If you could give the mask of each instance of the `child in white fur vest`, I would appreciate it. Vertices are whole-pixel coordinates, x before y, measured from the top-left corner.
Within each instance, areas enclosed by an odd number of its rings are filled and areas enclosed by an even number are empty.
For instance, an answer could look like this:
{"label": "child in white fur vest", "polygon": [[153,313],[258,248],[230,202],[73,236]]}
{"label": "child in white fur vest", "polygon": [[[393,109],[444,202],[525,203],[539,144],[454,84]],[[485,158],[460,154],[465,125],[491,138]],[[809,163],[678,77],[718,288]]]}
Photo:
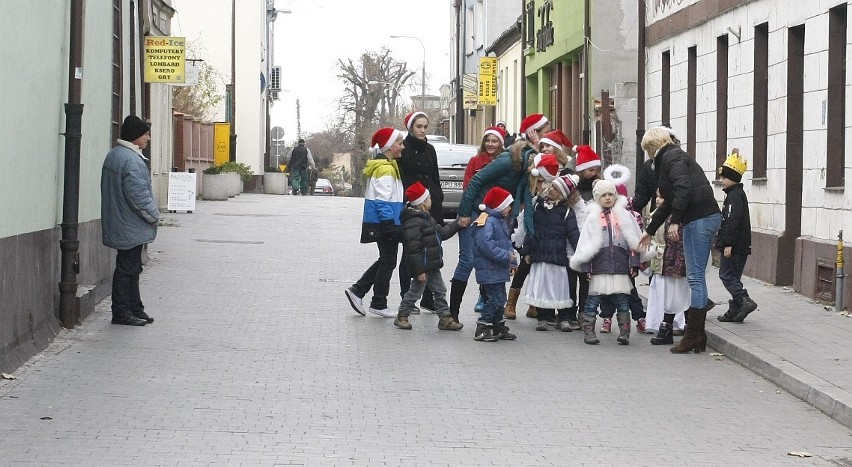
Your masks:
{"label": "child in white fur vest", "polygon": [[629,345],[630,325],[630,315],[628,299],[632,286],[630,278],[636,276],[640,262],[639,251],[640,228],[634,216],[627,208],[627,198],[618,195],[615,185],[610,180],[597,180],[593,187],[593,203],[589,203],[587,210],[587,217],[581,232],[576,251],[570,260],[570,267],[579,272],[588,274],[590,282],[588,295],[583,312],[582,328],[585,334],[584,342],[588,344],[599,344],[595,331],[596,311],[601,303],[609,303],[615,307],[619,329],[618,344]]}

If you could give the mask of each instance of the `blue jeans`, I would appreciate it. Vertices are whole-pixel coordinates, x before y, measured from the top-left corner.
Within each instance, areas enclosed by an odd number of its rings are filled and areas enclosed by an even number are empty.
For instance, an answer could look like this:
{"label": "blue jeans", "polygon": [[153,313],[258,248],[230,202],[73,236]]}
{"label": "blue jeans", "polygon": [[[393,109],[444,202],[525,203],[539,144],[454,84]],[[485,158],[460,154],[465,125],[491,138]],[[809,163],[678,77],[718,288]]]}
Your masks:
{"label": "blue jeans", "polygon": [[452,280],[466,282],[468,282],[470,275],[473,270],[474,258],[474,230],[471,226],[460,229],[457,234],[459,243],[459,260],[453,275]]}
{"label": "blue jeans", "polygon": [[483,284],[487,295],[487,299],[481,313],[480,317],[477,322],[483,324],[496,324],[504,321],[503,313],[505,304],[507,300],[507,295],[505,283],[497,283],[495,284]]}
{"label": "blue jeans", "polygon": [[583,311],[584,315],[594,318],[597,314],[598,307],[602,304],[608,304],[615,308],[616,312],[621,313],[629,313],[629,294],[612,294],[610,295],[588,295],[586,299],[585,307]]}
{"label": "blue jeans", "polygon": [[743,286],[741,279],[748,256],[744,254],[733,253],[730,258],[726,258],[723,253],[721,257],[719,273],[719,277],[726,289],[731,295],[733,300],[738,301],[743,297],[748,295],[747,291]]}
{"label": "blue jeans", "polygon": [[721,214],[716,213],[693,221],[683,226],[683,239],[684,257],[686,265],[687,277],[691,292],[691,307],[702,309],[707,305],[708,295],[706,281],[706,269],[713,239],[720,226],[721,220]]}

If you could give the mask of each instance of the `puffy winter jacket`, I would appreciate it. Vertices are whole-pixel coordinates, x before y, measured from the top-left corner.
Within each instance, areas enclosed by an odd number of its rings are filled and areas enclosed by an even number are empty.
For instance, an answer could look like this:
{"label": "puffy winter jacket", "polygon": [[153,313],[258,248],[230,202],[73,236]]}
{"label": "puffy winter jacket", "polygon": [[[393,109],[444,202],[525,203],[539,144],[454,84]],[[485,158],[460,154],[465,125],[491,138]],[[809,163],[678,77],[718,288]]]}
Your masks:
{"label": "puffy winter jacket", "polygon": [[394,160],[388,160],[384,155],[380,155],[375,159],[368,161],[363,172],[369,179],[366,188],[362,223],[361,243],[369,243],[374,242],[381,238],[398,241],[401,233],[401,226],[400,213],[403,207],[403,200],[404,192],[398,167]]}
{"label": "puffy winter jacket", "polygon": [[543,201],[539,200],[535,204],[533,215],[536,228],[535,233],[526,237],[521,253],[522,257],[530,254],[532,263],[538,263],[542,262],[565,266],[568,266],[568,249],[573,252],[576,248],[580,233],[575,212],[563,203],[548,210]]}
{"label": "puffy winter jacket", "polygon": [[429,143],[418,139],[409,132],[404,141],[404,147],[401,158],[397,162],[401,174],[403,186],[406,189],[411,185],[418,181],[429,190],[432,203],[430,213],[437,222],[443,223],[443,210],[442,206],[444,195],[441,186],[436,152],[434,147]]}
{"label": "puffy winter jacket", "polygon": [[158,220],[160,213],[153,198],[150,173],[141,153],[131,148],[136,146],[119,140],[119,144],[108,153],[103,163],[101,181],[101,207],[102,241],[105,246],[120,250],[127,250],[153,241],[156,237]]}
{"label": "puffy winter jacket", "polygon": [[407,263],[409,273],[414,277],[424,272],[437,270],[443,267],[443,258],[442,241],[452,237],[459,229],[459,225],[456,220],[442,227],[427,213],[407,206],[400,216],[403,223],[403,257]]}
{"label": "puffy winter jacket", "polygon": [[734,254],[751,254],[751,231],[748,199],[740,182],[724,190],[726,194],[722,211],[722,222],[717,237],[716,248],[720,250],[730,246]]}
{"label": "puffy winter jacket", "polygon": [[510,233],[507,221],[499,211],[486,208],[487,217],[481,226],[478,221],[471,224],[474,229],[474,265],[476,272],[476,279],[478,284],[493,284],[509,282],[510,277],[510,268],[512,264],[512,255],[514,251],[510,238]]}
{"label": "puffy winter jacket", "polygon": [[616,203],[612,208],[604,210],[596,203],[592,203],[589,207],[587,217],[578,242],[576,251],[569,261],[570,267],[578,272],[589,272],[593,274],[628,274],[631,267],[638,267],[641,258],[637,255],[641,231],[632,213],[626,209],[627,201],[623,196],[618,196]]}

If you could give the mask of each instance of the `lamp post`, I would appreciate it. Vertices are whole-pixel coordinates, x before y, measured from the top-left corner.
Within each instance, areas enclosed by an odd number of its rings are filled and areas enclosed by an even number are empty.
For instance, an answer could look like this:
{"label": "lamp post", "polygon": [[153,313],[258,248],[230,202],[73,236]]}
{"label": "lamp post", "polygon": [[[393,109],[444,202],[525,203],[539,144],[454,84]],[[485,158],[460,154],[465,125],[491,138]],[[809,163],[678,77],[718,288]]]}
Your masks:
{"label": "lamp post", "polygon": [[421,110],[425,110],[425,75],[426,67],[425,69],[426,51],[425,46],[421,39],[417,37],[413,36],[401,35],[391,35],[390,37],[395,39],[404,38],[411,39],[415,40],[420,43],[422,49],[423,55],[422,63],[421,84]]}

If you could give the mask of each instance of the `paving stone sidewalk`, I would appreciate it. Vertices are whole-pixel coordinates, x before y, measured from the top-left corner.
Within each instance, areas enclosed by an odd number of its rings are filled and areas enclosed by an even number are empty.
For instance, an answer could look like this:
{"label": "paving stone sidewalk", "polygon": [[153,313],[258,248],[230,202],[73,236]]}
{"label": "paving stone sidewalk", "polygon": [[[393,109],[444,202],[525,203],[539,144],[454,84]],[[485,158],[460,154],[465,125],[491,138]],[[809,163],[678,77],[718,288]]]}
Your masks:
{"label": "paving stone sidewalk", "polygon": [[[751,297],[760,306],[742,323],[721,323],[715,317],[724,313],[730,296],[718,278],[718,269],[710,266],[707,272],[709,296],[719,304],[707,316],[708,345],[732,360],[764,377],[848,427],[852,427],[852,380],[850,336],[852,332],[852,316],[846,316],[821,303],[794,292],[791,287],[773,286],[744,276],[743,282]],[[647,297],[649,287],[645,283],[639,286],[640,295]]]}

